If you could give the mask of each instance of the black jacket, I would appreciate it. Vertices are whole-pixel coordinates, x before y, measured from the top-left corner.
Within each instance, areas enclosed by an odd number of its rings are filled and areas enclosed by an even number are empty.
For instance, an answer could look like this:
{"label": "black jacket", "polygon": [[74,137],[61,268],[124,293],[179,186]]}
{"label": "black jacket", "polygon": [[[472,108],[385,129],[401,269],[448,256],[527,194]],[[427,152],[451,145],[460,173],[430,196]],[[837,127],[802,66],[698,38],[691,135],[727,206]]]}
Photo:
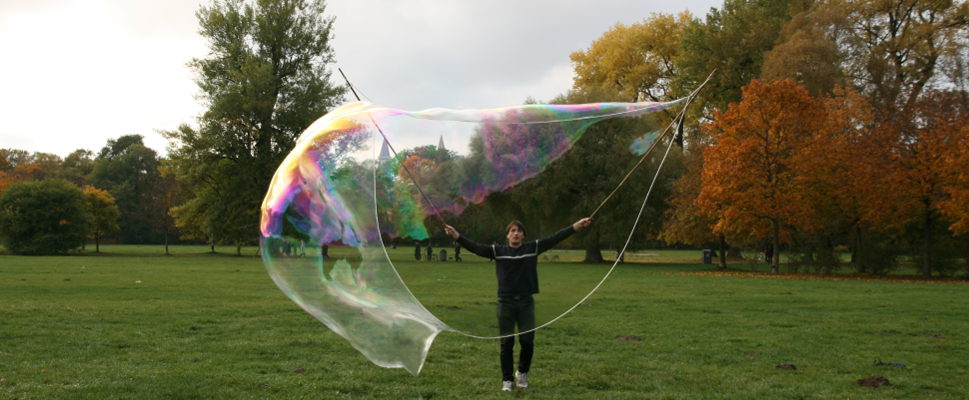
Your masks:
{"label": "black jacket", "polygon": [[513,248],[506,245],[487,245],[475,242],[462,235],[456,240],[464,247],[476,255],[495,260],[499,297],[521,295],[531,295],[539,292],[537,269],[537,256],[573,234],[575,231],[571,225],[550,236],[539,240],[525,242],[517,248]]}

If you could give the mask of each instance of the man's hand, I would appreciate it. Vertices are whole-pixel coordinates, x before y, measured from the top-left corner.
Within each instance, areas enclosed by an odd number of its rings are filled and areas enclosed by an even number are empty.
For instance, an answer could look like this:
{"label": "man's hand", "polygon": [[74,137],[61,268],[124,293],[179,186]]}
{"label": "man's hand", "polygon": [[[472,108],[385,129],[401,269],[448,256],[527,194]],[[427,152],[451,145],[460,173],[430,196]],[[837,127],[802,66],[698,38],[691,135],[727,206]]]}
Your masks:
{"label": "man's hand", "polygon": [[456,229],[449,225],[445,224],[445,233],[449,236],[454,240],[457,240],[460,236],[460,234]]}
{"label": "man's hand", "polygon": [[583,218],[576,222],[572,225],[574,230],[578,232],[585,228],[589,226],[592,222],[593,221],[591,217],[585,217],[587,218]]}

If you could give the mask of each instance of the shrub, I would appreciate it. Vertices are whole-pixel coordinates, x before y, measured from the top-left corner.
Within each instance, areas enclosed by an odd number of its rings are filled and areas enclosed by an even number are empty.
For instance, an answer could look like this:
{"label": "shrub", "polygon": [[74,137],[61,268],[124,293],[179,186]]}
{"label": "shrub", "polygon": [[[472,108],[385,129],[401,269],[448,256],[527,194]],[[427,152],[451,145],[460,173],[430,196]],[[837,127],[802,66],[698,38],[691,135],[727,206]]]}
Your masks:
{"label": "shrub", "polygon": [[64,180],[44,180],[40,181],[15,183],[6,188],[0,197],[0,240],[10,252],[24,254],[41,254],[62,253],[81,246],[89,229],[90,218],[86,210],[82,191],[74,185]]}

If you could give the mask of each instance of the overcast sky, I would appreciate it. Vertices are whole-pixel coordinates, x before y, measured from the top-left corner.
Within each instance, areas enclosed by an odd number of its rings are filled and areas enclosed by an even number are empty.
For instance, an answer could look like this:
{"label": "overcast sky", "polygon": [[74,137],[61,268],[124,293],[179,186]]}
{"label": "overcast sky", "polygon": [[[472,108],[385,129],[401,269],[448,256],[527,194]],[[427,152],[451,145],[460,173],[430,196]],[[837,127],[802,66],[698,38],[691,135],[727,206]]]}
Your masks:
{"label": "overcast sky", "polygon": [[[107,140],[128,134],[142,134],[148,146],[164,154],[167,143],[156,131],[173,129],[182,123],[192,123],[203,110],[192,72],[185,66],[189,59],[206,56],[206,42],[198,35],[195,11],[206,1],[190,0],[142,1],[118,0],[0,0],[0,148],[12,148],[66,155],[80,147],[97,152]],[[569,53],[584,49],[616,23],[628,24],[640,21],[654,12],[675,13],[688,9],[696,16],[704,16],[711,7],[720,7],[722,0],[690,0],[671,2],[632,0],[478,0],[329,0],[327,12],[336,18],[334,30],[335,67],[341,67],[358,89],[373,103],[410,110],[438,107],[455,108],[485,108],[519,104],[528,96],[545,101],[568,90],[573,82]]]}

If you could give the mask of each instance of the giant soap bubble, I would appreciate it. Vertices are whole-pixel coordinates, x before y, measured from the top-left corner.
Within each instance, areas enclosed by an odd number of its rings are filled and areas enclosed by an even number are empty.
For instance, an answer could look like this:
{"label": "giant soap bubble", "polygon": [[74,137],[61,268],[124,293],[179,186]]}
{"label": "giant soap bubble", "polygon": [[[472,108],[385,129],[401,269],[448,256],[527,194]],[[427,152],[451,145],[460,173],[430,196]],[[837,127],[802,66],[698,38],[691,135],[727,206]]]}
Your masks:
{"label": "giant soap bubble", "polygon": [[[493,301],[495,296],[494,268],[475,264],[482,283],[448,281],[449,266],[391,259],[403,250],[387,250],[398,243],[412,250],[414,242],[429,239],[429,230],[440,229],[441,222],[474,210],[491,196],[498,196],[541,172],[573,147],[589,126],[604,119],[639,116],[678,105],[685,100],[662,103],[601,103],[574,105],[536,105],[476,110],[432,109],[411,113],[362,102],[349,103],[320,118],[305,131],[277,171],[262,205],[261,250],[269,275],[288,297],[347,341],[375,364],[386,367],[401,367],[418,374],[436,334],[448,330],[475,336],[496,336]],[[419,278],[440,284],[422,284],[426,293],[433,295],[435,307],[426,307],[402,279],[394,263]],[[495,221],[495,237],[471,237],[481,242],[501,235],[505,221]],[[563,307],[539,315],[538,325],[553,318]],[[571,293],[573,305],[586,293]],[[542,281],[542,294],[547,284],[554,292],[555,282]],[[441,317],[441,311],[451,312],[452,316]],[[471,227],[456,226],[464,233]],[[540,294],[537,309],[543,310]]]}

